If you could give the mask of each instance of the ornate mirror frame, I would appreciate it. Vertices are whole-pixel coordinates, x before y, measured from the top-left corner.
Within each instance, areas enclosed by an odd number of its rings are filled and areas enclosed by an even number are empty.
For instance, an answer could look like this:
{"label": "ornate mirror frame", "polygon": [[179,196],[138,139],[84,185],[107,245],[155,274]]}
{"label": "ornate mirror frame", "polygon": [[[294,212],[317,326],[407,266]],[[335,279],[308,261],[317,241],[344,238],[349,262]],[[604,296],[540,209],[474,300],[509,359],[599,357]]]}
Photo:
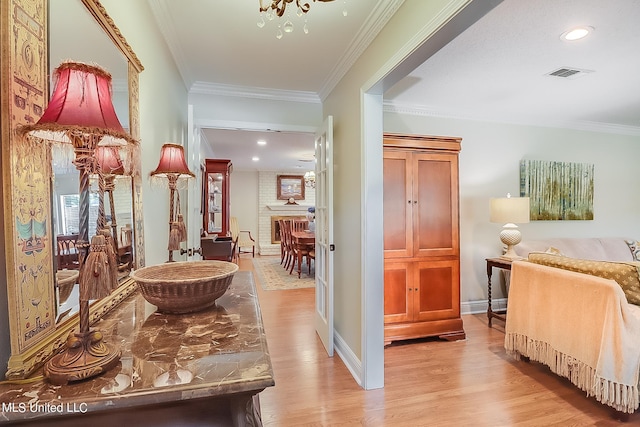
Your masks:
{"label": "ornate mirror frame", "polygon": [[[0,41],[2,59],[0,70],[0,90],[3,100],[1,114],[1,134],[2,198],[0,202],[3,213],[3,231],[0,235],[4,238],[11,351],[6,374],[7,379],[25,378],[44,363],[64,343],[69,332],[79,324],[77,315],[56,325],[53,259],[55,238],[52,234],[52,221],[50,171],[42,169],[42,164],[50,164],[50,153],[44,146],[25,157],[14,133],[18,125],[34,122],[42,115],[48,100],[48,51],[47,0],[3,0],[0,12],[3,26]],[[140,136],[139,107],[139,74],[144,68],[135,54],[98,0],[80,0],[128,62],[128,77],[130,133],[137,140]],[[141,176],[132,179],[135,258],[134,269],[144,266],[144,240],[142,222]],[[128,278],[110,296],[91,304],[90,321],[95,322],[134,291],[135,283]]]}

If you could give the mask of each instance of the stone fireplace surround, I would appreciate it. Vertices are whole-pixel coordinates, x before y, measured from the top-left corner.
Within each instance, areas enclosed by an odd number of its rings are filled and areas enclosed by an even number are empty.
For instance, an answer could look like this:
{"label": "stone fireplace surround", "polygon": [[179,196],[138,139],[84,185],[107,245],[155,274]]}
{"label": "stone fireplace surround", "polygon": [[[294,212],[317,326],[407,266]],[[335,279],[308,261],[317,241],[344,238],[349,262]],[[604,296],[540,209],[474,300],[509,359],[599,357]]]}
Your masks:
{"label": "stone fireplace surround", "polygon": [[307,212],[308,208],[315,205],[315,189],[311,188],[306,188],[305,193],[305,200],[297,200],[298,205],[286,205],[286,200],[277,200],[276,188],[277,175],[292,174],[289,172],[260,171],[258,175],[259,182],[258,193],[258,237],[257,241],[260,255],[280,255],[280,242],[272,243],[272,233],[273,217],[305,217]]}

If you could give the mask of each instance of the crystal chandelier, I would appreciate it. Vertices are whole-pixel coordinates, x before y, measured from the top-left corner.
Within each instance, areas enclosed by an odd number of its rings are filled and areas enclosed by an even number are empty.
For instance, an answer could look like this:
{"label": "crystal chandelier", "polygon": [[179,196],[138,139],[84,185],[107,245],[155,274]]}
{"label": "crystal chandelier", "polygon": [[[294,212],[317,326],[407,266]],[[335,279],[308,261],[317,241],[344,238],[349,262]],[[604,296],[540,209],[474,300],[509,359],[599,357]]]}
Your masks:
{"label": "crystal chandelier", "polygon": [[315,172],[313,171],[309,171],[304,174],[304,178],[305,186],[311,188],[315,188]]}
{"label": "crystal chandelier", "polygon": [[[303,30],[305,34],[309,33],[306,15],[309,11],[311,6],[310,2],[305,2],[305,0],[259,0],[259,8],[261,16],[256,25],[262,29],[265,25],[265,19],[270,22],[277,17],[282,18],[289,4],[295,2],[297,9],[296,15],[300,18],[304,17],[304,23]],[[286,21],[282,25],[278,24],[276,38],[281,39],[284,33],[292,33],[295,27],[291,21],[291,14],[287,13]],[[313,2],[332,2],[336,0],[313,0]],[[343,16],[347,16],[346,5],[343,11]]]}

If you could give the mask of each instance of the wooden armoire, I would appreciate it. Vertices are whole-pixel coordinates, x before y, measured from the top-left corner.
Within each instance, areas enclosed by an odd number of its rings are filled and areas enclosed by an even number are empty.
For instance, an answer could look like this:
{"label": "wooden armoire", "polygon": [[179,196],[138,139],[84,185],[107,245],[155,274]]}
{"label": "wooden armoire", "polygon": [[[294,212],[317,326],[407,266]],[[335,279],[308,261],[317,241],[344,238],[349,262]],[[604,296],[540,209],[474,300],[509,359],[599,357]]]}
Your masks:
{"label": "wooden armoire", "polygon": [[384,331],[385,345],[397,340],[434,336],[449,340],[465,339],[465,334],[460,313],[459,189],[458,180],[458,160],[461,138],[448,137],[384,134]]}

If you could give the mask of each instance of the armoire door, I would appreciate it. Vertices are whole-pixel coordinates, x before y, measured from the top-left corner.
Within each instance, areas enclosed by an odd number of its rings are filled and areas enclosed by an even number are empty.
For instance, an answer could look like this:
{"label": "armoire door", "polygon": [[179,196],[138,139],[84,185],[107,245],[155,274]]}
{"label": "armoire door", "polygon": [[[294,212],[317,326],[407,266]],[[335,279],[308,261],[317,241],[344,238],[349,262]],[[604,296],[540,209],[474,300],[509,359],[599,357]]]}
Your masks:
{"label": "armoire door", "polygon": [[[384,324],[406,322],[413,320],[413,285],[414,281],[413,272],[413,263],[409,261],[385,260],[384,273]],[[408,288],[411,287],[411,292]]]}
{"label": "armoire door", "polygon": [[[413,237],[413,257],[434,256],[455,256],[459,255],[458,192],[457,155],[448,153],[413,153],[412,167],[414,172],[413,191],[411,198],[413,202]],[[385,233],[387,224],[385,222]]]}
{"label": "armoire door", "polygon": [[442,260],[440,261],[423,261],[414,263],[414,288],[418,288],[413,293],[413,321],[431,321],[460,318],[459,269],[459,260]]}
{"label": "armoire door", "polygon": [[383,171],[384,177],[383,191],[384,245],[384,258],[411,257],[413,250],[413,236],[412,231],[413,223],[412,214],[413,210],[412,173],[412,153],[405,151],[394,151],[384,150]]}

